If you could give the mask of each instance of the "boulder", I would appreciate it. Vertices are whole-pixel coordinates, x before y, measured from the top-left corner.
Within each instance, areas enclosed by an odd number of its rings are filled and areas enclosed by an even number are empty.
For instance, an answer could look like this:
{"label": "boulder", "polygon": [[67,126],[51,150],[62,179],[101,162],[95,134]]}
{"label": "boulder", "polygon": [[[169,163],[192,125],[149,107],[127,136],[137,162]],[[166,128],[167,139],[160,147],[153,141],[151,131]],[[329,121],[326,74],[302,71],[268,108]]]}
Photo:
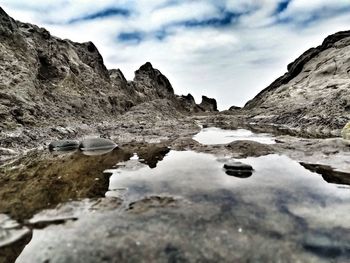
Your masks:
{"label": "boulder", "polygon": [[49,150],[52,151],[67,151],[74,150],[79,148],[79,141],[75,140],[57,140],[59,141],[54,141],[49,144]]}
{"label": "boulder", "polygon": [[91,151],[104,150],[113,149],[117,147],[117,144],[111,140],[104,138],[87,138],[80,143],[79,148],[83,151]]}

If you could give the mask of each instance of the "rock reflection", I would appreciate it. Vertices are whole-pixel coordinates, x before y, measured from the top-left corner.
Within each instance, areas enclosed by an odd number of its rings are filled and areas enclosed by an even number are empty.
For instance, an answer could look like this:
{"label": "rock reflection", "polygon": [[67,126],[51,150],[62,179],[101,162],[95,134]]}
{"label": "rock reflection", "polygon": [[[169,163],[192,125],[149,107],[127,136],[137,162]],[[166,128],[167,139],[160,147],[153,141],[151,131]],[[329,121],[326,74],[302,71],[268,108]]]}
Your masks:
{"label": "rock reflection", "polygon": [[304,167],[312,172],[314,172],[320,174],[325,181],[329,183],[346,185],[350,185],[350,173],[342,172],[334,170],[331,166],[318,164],[312,164],[301,162],[300,164]]}
{"label": "rock reflection", "polygon": [[242,179],[251,177],[253,173],[251,172],[253,171],[246,171],[242,170],[238,171],[232,170],[226,170],[225,173],[230,176],[233,176],[238,178],[242,178]]}
{"label": "rock reflection", "polygon": [[55,207],[57,204],[77,199],[88,198],[103,197],[108,188],[110,174],[102,172],[105,170],[112,167],[116,164],[128,160],[136,152],[151,167],[155,167],[158,161],[161,160],[169,149],[163,145],[151,144],[135,144],[133,145],[125,145],[121,148],[117,148],[103,155],[86,156],[80,152],[71,152],[67,153],[59,152],[50,153],[43,151],[33,151],[15,161],[0,167],[0,213],[8,214],[13,218],[21,222],[25,219],[29,219],[36,213],[43,209]]}
{"label": "rock reflection", "polygon": [[[227,176],[222,166],[231,160],[225,157],[219,158],[210,154],[172,151],[165,155],[160,155],[163,160],[153,169],[143,161],[162,152],[162,147],[157,147],[152,150],[146,148],[142,151],[133,151],[140,158],[129,158],[106,172],[113,174],[110,180],[110,192],[124,190],[123,202],[120,209],[89,211],[77,220],[66,225],[53,225],[44,229],[34,231],[33,239],[20,256],[17,262],[25,262],[30,257],[36,262],[41,262],[47,259],[64,262],[80,261],[79,262],[122,261],[131,257],[137,261],[144,259],[151,262],[166,262],[173,251],[182,251],[187,256],[203,261],[217,262],[227,258],[240,262],[258,261],[275,262],[286,258],[294,262],[327,262],[333,255],[333,260],[342,262],[347,257],[350,246],[349,233],[350,222],[348,213],[350,201],[348,192],[326,183],[318,176],[307,170],[298,163],[284,156],[275,155],[239,160],[254,167],[254,175],[248,180]],[[57,211],[41,214],[39,220],[48,216],[52,220],[62,217],[75,217],[74,210],[69,209],[68,213],[56,213]],[[250,253],[253,246],[255,253]]]}

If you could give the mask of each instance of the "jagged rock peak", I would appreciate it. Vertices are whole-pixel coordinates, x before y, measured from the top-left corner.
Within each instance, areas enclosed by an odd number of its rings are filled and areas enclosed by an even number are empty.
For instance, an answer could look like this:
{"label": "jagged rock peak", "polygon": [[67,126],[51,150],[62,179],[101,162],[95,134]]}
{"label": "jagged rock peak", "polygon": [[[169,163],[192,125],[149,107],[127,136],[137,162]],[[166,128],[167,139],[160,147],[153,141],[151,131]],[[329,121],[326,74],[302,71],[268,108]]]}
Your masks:
{"label": "jagged rock peak", "polygon": [[0,35],[5,35],[9,34],[13,32],[14,28],[16,28],[16,24],[10,16],[0,7]]}
{"label": "jagged rock peak", "polygon": [[9,20],[13,19],[0,7],[0,16],[1,20],[5,19]]}
{"label": "jagged rock peak", "polygon": [[266,98],[266,94],[289,82],[301,73],[306,63],[307,63],[317,56],[322,52],[330,48],[340,41],[346,38],[350,37],[350,31],[341,31],[331,35],[326,38],[325,39],[322,44],[314,48],[311,48],[305,52],[299,57],[294,61],[287,66],[287,73],[277,79],[266,88],[263,90],[255,97],[252,100],[248,101],[244,107],[246,109],[251,109],[258,106]]}
{"label": "jagged rock peak", "polygon": [[280,124],[286,126],[305,131],[313,136],[331,136],[338,135],[341,128],[349,121],[350,117],[349,60],[350,62],[350,31],[342,31],[329,36],[318,47],[309,49],[288,66],[288,72],[276,80],[245,105],[244,109],[252,116],[253,122]]}
{"label": "jagged rock peak", "polygon": [[172,86],[169,80],[157,69],[153,68],[152,64],[149,62],[147,62],[139,68],[135,73],[134,81],[137,82],[143,82],[147,83],[149,81],[153,81],[155,85],[152,86],[154,86],[158,89],[160,90],[164,90],[165,92],[170,94],[174,94],[174,91]]}
{"label": "jagged rock peak", "polygon": [[145,64],[141,66],[139,70],[144,71],[149,71],[154,70],[154,69],[151,63],[150,62],[146,62]]}
{"label": "jagged rock peak", "polygon": [[202,96],[202,101],[199,105],[200,109],[201,108],[205,111],[218,111],[217,107],[217,103],[215,99],[213,98],[209,98],[206,96]]}
{"label": "jagged rock peak", "polygon": [[191,102],[195,102],[195,100],[193,96],[189,93],[188,95],[182,95],[181,97],[187,101]]}
{"label": "jagged rock peak", "polygon": [[127,82],[127,81],[124,75],[120,69],[113,69],[109,70],[109,73],[110,77],[116,79],[120,81]]}

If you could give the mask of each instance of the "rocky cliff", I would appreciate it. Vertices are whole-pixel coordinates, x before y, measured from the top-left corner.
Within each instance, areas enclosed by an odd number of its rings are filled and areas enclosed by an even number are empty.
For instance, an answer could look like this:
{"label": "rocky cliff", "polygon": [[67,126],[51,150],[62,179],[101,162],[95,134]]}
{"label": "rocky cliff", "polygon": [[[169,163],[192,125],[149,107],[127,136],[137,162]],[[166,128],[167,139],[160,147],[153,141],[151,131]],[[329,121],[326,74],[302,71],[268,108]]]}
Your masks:
{"label": "rocky cliff", "polygon": [[136,70],[134,81],[127,81],[119,69],[106,70],[102,57],[93,42],[81,43],[76,43],[69,40],[63,40],[53,36],[45,29],[31,24],[23,23],[10,18],[0,7],[0,130],[9,130],[23,127],[42,126],[80,121],[86,123],[107,120],[126,112],[136,105],[160,99],[167,100],[181,113],[202,111],[195,103],[192,96],[187,99],[176,95],[168,79],[148,62]]}
{"label": "rocky cliff", "polygon": [[293,128],[302,129],[311,133],[317,133],[327,135],[338,135],[340,130],[350,119],[350,31],[343,31],[327,37],[321,45],[315,48],[311,48],[303,54],[292,63],[288,65],[288,72],[275,81],[245,105],[244,109],[254,122],[266,123],[283,124]]}

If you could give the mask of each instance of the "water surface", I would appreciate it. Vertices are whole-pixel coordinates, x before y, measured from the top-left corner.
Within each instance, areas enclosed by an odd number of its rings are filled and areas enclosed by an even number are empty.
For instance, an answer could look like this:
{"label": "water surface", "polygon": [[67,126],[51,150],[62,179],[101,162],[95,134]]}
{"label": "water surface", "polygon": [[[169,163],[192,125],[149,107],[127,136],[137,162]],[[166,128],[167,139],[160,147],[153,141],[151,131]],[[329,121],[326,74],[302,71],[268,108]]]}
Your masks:
{"label": "water surface", "polygon": [[251,131],[244,129],[228,130],[212,127],[202,129],[199,133],[194,136],[193,139],[204,145],[229,144],[228,143],[239,140],[246,140],[255,141],[264,144],[275,144],[274,137],[268,134],[262,133],[254,133]]}
{"label": "water surface", "polygon": [[[65,225],[54,225],[34,231],[32,240],[24,249],[16,262],[27,262],[29,257],[37,263],[49,258],[54,262],[90,262],[126,258],[168,261],[174,257],[181,261],[202,260],[222,261],[229,258],[235,261],[275,261],[288,258],[287,262],[299,261],[304,262],[345,262],[350,256],[350,191],[348,186],[327,183],[320,174],[308,170],[298,163],[285,156],[274,155],[238,160],[253,166],[254,171],[251,177],[241,178],[227,175],[223,167],[224,163],[231,159],[226,156],[218,157],[211,154],[188,151],[166,151],[151,164],[135,155],[126,161],[120,161],[104,172],[111,174],[107,196],[108,211],[89,201],[71,203],[66,216],[78,219]],[[58,217],[57,213],[43,213],[36,217],[38,221],[51,216]],[[118,197],[122,204],[115,204],[112,197]],[[75,207],[80,208],[79,213],[71,214]],[[66,207],[60,208],[67,211]]]}

